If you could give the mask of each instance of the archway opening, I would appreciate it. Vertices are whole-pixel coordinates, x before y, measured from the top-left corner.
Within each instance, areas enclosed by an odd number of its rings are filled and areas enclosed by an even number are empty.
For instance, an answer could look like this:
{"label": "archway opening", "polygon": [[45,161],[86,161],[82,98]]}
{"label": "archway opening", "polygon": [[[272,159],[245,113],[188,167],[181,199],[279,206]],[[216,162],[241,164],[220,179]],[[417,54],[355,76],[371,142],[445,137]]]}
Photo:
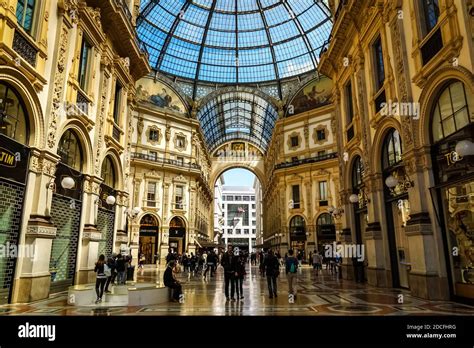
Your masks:
{"label": "archway opening", "polygon": [[242,168],[234,168],[224,171],[217,179],[214,186],[214,244],[219,245],[232,245],[247,253],[254,253],[263,243],[261,230],[262,228],[262,211],[261,202],[262,190],[260,181],[256,175],[250,170]]}
{"label": "archway opening", "polygon": [[307,239],[307,235],[306,222],[303,216],[299,215],[295,215],[290,221],[289,227],[290,237],[290,248],[294,250],[294,252],[297,257],[299,261],[305,260],[305,248]]}
{"label": "archway opening", "polygon": [[182,255],[185,253],[186,225],[182,218],[176,216],[171,219],[169,226],[169,248],[170,248],[169,252],[174,254],[175,253]]}

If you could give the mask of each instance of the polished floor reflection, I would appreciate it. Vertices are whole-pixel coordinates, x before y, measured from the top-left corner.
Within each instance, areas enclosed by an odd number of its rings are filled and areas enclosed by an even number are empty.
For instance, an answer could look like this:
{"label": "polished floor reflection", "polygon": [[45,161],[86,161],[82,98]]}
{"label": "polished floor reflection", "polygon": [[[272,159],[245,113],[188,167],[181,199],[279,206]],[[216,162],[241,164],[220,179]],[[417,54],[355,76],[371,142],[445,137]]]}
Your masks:
{"label": "polished floor reflection", "polygon": [[[50,299],[28,304],[4,305],[0,307],[0,315],[76,315],[80,316],[109,315],[147,315],[151,316],[182,315],[223,315],[242,316],[293,315],[302,316],[325,315],[337,316],[360,315],[474,315],[474,307],[459,303],[442,301],[428,301],[410,296],[407,290],[375,288],[367,285],[339,279],[323,270],[323,275],[316,276],[310,267],[303,267],[298,276],[298,295],[293,304],[289,299],[286,277],[280,276],[278,282],[278,298],[269,299],[266,280],[259,275],[257,267],[248,267],[248,276],[244,283],[244,300],[226,302],[224,294],[224,283],[222,269],[218,269],[214,277],[181,273],[179,277],[184,289],[184,303],[171,302],[153,306],[116,307],[110,308],[72,307],[67,305],[67,293],[53,295]],[[150,267],[139,271],[138,282],[159,282],[162,278],[163,268]],[[403,303],[399,302],[403,297]]]}

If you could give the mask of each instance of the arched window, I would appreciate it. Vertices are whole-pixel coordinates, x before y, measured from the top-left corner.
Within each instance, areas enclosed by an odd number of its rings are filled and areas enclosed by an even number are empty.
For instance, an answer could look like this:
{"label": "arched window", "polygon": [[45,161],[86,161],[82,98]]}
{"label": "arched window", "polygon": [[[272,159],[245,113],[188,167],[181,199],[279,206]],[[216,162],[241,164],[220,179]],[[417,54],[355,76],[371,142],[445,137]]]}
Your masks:
{"label": "arched window", "polygon": [[331,225],[335,223],[334,222],[333,218],[330,214],[326,213],[324,213],[319,216],[317,220],[317,226],[327,225]]}
{"label": "arched window", "polygon": [[474,96],[467,90],[462,82],[457,81],[451,83],[443,89],[434,105],[434,109],[432,113],[432,132],[433,142],[435,143],[445,138],[461,129],[474,121],[472,114],[474,107]]}
{"label": "arched window", "polygon": [[305,226],[305,221],[303,217],[299,215],[297,215],[292,218],[290,222],[290,228],[297,229],[304,228]]}
{"label": "arched window", "polygon": [[140,225],[143,226],[158,226],[158,222],[156,218],[153,216],[149,214],[148,214],[144,216],[143,216],[141,220],[140,221]]}
{"label": "arched window", "polygon": [[76,134],[72,130],[67,130],[63,135],[60,140],[58,148],[58,154],[61,158],[61,163],[62,163],[78,171],[82,171],[82,167],[83,161],[81,147],[79,140]]}
{"label": "arched window", "polygon": [[181,228],[185,227],[184,224],[183,220],[178,217],[174,217],[170,222],[170,227]]}
{"label": "arched window", "polygon": [[400,135],[396,129],[392,129],[387,135],[384,142],[383,149],[383,169],[389,168],[401,162],[402,158],[402,145]]}
{"label": "arched window", "polygon": [[28,139],[28,135],[27,114],[23,102],[18,93],[7,84],[0,82],[0,133],[19,142],[19,143],[27,145]]}
{"label": "arched window", "polygon": [[354,161],[352,169],[352,187],[355,188],[359,188],[363,183],[362,179],[364,170],[363,164],[360,156],[357,156],[355,160]]}
{"label": "arched window", "polygon": [[108,156],[104,159],[101,170],[101,175],[104,180],[104,184],[110,188],[114,188],[116,183],[116,178],[114,166],[110,156]]}

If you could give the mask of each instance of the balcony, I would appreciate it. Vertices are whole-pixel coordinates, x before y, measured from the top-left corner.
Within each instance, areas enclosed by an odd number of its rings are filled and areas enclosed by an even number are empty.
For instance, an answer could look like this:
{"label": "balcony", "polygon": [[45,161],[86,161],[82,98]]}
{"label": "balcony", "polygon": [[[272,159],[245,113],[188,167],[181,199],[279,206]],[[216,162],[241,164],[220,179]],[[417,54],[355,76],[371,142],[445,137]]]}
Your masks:
{"label": "balcony", "polygon": [[137,38],[137,34],[135,28],[134,18],[125,0],[86,0],[87,5],[92,7],[101,9],[101,17],[104,30],[112,40],[120,56],[130,58],[130,71],[134,78],[138,79],[148,74],[151,69],[148,60],[148,53],[144,50],[144,46]]}
{"label": "balcony", "polygon": [[324,161],[337,158],[338,157],[337,153],[329,153],[331,154],[327,154],[310,158],[303,159],[299,160],[295,160],[291,162],[277,164],[275,167],[275,170],[283,169],[285,168],[289,168],[302,165],[315,163]]}
{"label": "balcony", "polygon": [[13,49],[27,62],[33,67],[36,67],[37,55],[39,50],[32,44],[31,39],[28,39],[27,36],[20,31],[15,29],[13,40]]}
{"label": "balcony", "polygon": [[196,171],[201,171],[201,166],[197,164],[193,163],[182,163],[181,161],[156,157],[156,156],[151,154],[137,153],[133,152],[135,153],[131,153],[131,160],[141,160],[145,161],[152,162],[160,166],[168,166],[183,169],[187,171],[191,170]]}

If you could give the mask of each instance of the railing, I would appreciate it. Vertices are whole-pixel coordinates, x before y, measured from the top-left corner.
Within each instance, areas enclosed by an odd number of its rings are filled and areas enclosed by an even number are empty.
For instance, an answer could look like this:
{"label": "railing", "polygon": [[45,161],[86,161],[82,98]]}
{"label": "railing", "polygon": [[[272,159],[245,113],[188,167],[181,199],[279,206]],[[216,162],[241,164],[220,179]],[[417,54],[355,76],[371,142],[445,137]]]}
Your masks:
{"label": "railing", "polygon": [[134,159],[138,159],[145,160],[153,162],[164,165],[171,165],[179,167],[192,169],[201,170],[201,166],[197,164],[193,163],[182,163],[181,161],[169,159],[159,158],[154,155],[147,154],[141,153],[131,153],[131,158]]}
{"label": "railing", "polygon": [[13,49],[26,61],[32,66],[35,67],[36,65],[37,55],[38,51],[19,30],[15,30],[13,41]]}
{"label": "railing", "polygon": [[86,98],[80,90],[78,90],[76,101],[76,104],[79,109],[85,114],[88,115],[88,111],[89,103],[88,99]]}
{"label": "railing", "polygon": [[314,157],[305,159],[297,160],[290,162],[277,164],[274,169],[279,169],[292,167],[301,165],[306,164],[319,162],[331,159],[337,158],[338,154],[336,153],[329,153],[331,154],[327,154]]}
{"label": "railing", "polygon": [[117,7],[121,8],[127,18],[129,19],[131,25],[132,21],[132,14],[130,11],[130,10],[124,0],[115,0],[115,3]]}

